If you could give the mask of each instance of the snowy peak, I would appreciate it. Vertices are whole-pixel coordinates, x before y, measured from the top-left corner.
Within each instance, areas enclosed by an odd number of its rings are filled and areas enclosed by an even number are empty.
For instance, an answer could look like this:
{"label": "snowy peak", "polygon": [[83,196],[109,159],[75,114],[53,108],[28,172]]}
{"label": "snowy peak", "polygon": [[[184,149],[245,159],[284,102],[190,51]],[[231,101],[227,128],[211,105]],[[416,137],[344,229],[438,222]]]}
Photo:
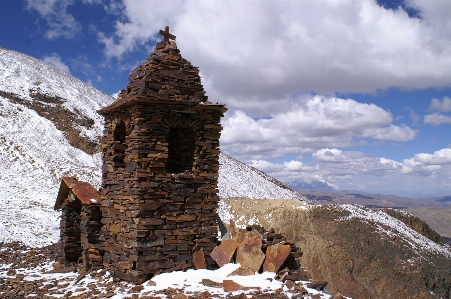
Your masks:
{"label": "snowy peak", "polygon": [[304,190],[325,191],[337,191],[334,187],[330,186],[327,182],[318,180],[314,180],[309,183],[304,181],[295,180],[291,180],[291,181],[286,182],[286,185],[295,190]]}

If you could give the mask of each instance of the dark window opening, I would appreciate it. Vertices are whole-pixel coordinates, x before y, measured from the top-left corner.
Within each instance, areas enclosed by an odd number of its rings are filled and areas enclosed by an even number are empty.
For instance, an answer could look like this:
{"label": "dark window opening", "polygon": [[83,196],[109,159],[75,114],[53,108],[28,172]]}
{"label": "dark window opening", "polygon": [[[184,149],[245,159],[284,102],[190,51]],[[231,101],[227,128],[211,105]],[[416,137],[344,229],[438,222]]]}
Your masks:
{"label": "dark window opening", "polygon": [[118,141],[121,143],[125,141],[126,131],[126,127],[124,122],[120,122],[120,123],[116,125],[113,135],[114,135],[114,141]]}
{"label": "dark window opening", "polygon": [[123,161],[124,162],[126,146],[125,144],[126,134],[126,127],[124,122],[119,122],[121,123],[117,124],[115,129],[113,133],[114,144],[113,145],[113,161],[119,163],[121,163],[116,166],[122,166]]}
{"label": "dark window opening", "polygon": [[195,142],[194,130],[191,128],[171,128],[167,141],[168,143],[168,159],[166,163],[166,172],[171,173],[181,173],[187,170],[190,171],[192,170],[194,160]]}

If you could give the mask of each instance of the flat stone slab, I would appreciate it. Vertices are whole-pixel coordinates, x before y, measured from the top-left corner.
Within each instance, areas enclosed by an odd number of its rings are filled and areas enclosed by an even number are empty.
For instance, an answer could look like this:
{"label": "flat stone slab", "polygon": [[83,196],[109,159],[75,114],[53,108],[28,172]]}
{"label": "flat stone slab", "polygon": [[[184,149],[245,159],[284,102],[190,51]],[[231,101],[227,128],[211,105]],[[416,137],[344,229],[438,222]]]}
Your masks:
{"label": "flat stone slab", "polygon": [[222,284],[225,292],[228,292],[241,290],[260,289],[260,287],[245,287],[237,283],[232,280],[223,280],[223,282]]}
{"label": "flat stone slab", "polygon": [[209,279],[202,279],[202,284],[205,286],[217,288],[219,288],[223,287],[222,283],[218,283],[213,281]]}
{"label": "flat stone slab", "polygon": [[265,258],[265,254],[261,251],[262,243],[262,237],[260,233],[255,230],[245,232],[239,232],[236,240],[238,244],[236,260],[237,263],[240,263],[241,267],[250,269],[255,272],[259,271],[260,268]]}
{"label": "flat stone slab", "polygon": [[285,261],[287,258],[291,250],[291,246],[289,245],[272,245],[267,248],[265,261],[263,265],[263,271],[272,272],[276,273]]}
{"label": "flat stone slab", "polygon": [[237,242],[234,240],[230,239],[228,240],[224,240],[220,245],[215,247],[213,250],[210,255],[213,260],[217,263],[219,267],[222,267],[230,262],[231,258],[235,252],[237,247]]}
{"label": "flat stone slab", "polygon": [[227,276],[248,276],[253,275],[256,273],[250,269],[246,268],[240,267],[234,271]]}
{"label": "flat stone slab", "polygon": [[202,247],[201,249],[193,253],[193,262],[196,269],[206,269],[206,264],[203,249]]}

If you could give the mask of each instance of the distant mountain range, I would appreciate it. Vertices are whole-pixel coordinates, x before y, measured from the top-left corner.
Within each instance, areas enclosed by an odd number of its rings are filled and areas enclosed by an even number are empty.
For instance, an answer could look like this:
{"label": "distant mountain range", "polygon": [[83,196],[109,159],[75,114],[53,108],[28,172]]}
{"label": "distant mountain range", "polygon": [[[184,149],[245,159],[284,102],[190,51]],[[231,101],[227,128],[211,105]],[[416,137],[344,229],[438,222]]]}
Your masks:
{"label": "distant mountain range", "polygon": [[327,182],[318,180],[314,180],[309,183],[304,181],[292,180],[284,183],[286,184],[286,185],[294,190],[299,191],[304,190],[325,191],[337,191],[334,187],[330,186]]}

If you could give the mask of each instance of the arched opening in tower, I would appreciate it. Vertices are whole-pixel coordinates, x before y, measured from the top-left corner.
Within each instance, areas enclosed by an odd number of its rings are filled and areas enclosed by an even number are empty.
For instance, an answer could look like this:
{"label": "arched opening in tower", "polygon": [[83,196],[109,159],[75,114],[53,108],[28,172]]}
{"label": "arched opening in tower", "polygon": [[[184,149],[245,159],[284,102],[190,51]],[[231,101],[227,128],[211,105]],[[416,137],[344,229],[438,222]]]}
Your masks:
{"label": "arched opening in tower", "polygon": [[168,159],[166,163],[166,172],[171,173],[181,173],[187,170],[192,171],[193,164],[194,160],[195,142],[194,130],[191,128],[171,128],[169,134],[167,138],[168,146]]}

